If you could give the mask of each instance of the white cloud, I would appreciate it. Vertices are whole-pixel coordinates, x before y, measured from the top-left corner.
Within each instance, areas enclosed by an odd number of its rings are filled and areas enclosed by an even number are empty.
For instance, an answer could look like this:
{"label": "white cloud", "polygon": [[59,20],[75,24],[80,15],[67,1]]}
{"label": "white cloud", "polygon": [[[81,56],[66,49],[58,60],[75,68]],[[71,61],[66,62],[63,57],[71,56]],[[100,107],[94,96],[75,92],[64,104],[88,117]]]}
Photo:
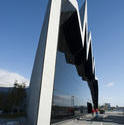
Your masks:
{"label": "white cloud", "polygon": [[111,82],[106,85],[108,87],[113,87],[114,86],[114,82]]}
{"label": "white cloud", "polygon": [[20,83],[25,82],[27,87],[29,84],[29,80],[17,73],[11,72],[1,69],[0,70],[0,87],[13,87],[15,80],[16,80]]}

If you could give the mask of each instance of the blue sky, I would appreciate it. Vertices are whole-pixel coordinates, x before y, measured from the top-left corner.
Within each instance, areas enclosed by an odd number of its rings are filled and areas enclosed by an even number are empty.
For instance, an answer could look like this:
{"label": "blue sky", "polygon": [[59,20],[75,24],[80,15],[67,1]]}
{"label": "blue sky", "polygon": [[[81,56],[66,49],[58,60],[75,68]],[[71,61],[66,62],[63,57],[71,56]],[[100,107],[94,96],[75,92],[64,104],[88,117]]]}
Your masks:
{"label": "blue sky", "polygon": [[[100,104],[105,102],[109,102],[113,105],[124,105],[123,97],[124,98],[123,92],[124,88],[124,60],[123,56],[124,44],[124,0],[88,0],[88,18],[89,30],[91,30],[92,34],[93,50],[95,59],[96,67],[96,75],[99,79],[100,99]],[[37,46],[39,38],[46,6],[47,4],[47,0],[32,0],[28,1],[24,0],[19,1],[15,0],[2,0],[0,3],[0,74],[2,71],[12,73],[16,73],[21,76],[25,77],[26,79],[30,79],[35,53]]]}

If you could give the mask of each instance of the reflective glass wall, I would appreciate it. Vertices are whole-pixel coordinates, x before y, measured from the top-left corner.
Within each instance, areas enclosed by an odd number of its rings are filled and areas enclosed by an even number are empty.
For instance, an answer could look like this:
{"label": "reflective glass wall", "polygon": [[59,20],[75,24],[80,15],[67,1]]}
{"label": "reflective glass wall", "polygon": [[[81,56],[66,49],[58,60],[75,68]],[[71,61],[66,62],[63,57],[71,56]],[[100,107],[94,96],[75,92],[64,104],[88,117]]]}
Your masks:
{"label": "reflective glass wall", "polygon": [[62,53],[58,51],[57,54],[56,67],[55,74],[55,78],[53,94],[52,106],[51,117],[51,123],[53,123],[65,120],[65,119],[69,119],[75,117],[88,113],[87,107],[87,103],[90,102],[91,104],[91,95],[90,90],[88,86],[87,82],[83,81],[81,77],[79,77],[79,76],[76,69],[74,65],[70,64],[67,64],[64,53]]}

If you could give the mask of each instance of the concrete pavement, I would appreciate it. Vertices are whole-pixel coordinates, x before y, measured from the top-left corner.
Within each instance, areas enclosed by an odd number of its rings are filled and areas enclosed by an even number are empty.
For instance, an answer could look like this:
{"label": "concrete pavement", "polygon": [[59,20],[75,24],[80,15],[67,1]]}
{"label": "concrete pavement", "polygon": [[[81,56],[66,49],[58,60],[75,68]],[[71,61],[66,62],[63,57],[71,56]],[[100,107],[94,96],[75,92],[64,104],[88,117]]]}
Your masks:
{"label": "concrete pavement", "polygon": [[103,115],[99,115],[99,117],[97,119],[93,118],[92,119],[90,115],[87,117],[83,118],[79,120],[75,119],[65,121],[60,123],[54,124],[55,125],[124,125],[124,116],[123,112],[119,112],[115,111],[116,112],[105,112],[107,113]]}
{"label": "concrete pavement", "polygon": [[[101,115],[100,113],[99,116],[97,119],[92,117],[92,115],[86,115],[86,116],[79,119],[76,119],[66,120],[62,122],[53,124],[51,125],[124,125],[124,114],[123,112],[116,111],[112,112],[106,112],[106,113]],[[18,122],[22,124],[20,125],[24,125],[23,124],[25,120],[25,118],[9,119],[2,119],[1,117],[0,121],[0,125],[5,125],[4,123],[8,122],[9,121],[20,121]]]}

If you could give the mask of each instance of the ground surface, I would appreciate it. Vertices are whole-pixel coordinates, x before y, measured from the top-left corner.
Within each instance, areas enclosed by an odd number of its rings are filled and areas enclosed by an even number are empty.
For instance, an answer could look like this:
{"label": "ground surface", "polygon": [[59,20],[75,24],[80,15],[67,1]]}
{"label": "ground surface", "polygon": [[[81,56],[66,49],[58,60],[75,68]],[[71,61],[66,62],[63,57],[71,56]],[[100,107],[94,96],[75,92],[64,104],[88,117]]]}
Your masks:
{"label": "ground surface", "polygon": [[63,122],[62,122],[58,124],[54,124],[57,125],[124,125],[124,113],[122,112],[115,111],[113,112],[107,112],[103,115],[98,115],[100,116],[96,119],[90,117],[92,116],[88,116],[85,118],[83,118],[79,120],[76,119],[70,120]]}
{"label": "ground surface", "polygon": [[[123,112],[115,111],[113,112],[107,112],[103,115],[98,115],[100,116],[96,119],[91,116],[92,115],[87,115],[87,116],[77,120],[78,119],[67,120],[60,123],[52,124],[55,125],[124,125],[124,114]],[[19,125],[24,125],[25,118],[21,117],[23,118],[10,119],[6,119],[0,118],[0,125],[7,125],[5,124],[9,121],[18,121]]]}

